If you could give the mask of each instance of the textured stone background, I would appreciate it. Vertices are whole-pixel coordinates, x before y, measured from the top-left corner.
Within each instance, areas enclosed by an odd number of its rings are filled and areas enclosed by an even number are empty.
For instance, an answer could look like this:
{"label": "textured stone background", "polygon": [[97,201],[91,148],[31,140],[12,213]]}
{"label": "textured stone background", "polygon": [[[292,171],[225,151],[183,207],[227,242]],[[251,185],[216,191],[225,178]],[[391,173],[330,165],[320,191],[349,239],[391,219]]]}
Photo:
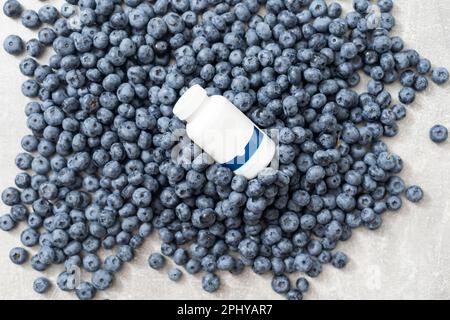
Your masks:
{"label": "textured stone background", "polygon": [[[425,93],[419,95],[415,103],[408,108],[408,117],[400,123],[400,133],[397,137],[387,140],[391,150],[403,158],[406,166],[401,175],[408,184],[420,184],[425,191],[425,198],[418,206],[406,202],[399,212],[385,214],[382,228],[374,232],[363,230],[356,231],[350,241],[339,245],[339,249],[346,251],[351,260],[345,270],[337,270],[327,265],[320,277],[311,281],[311,290],[305,298],[312,299],[450,299],[450,178],[449,143],[438,145],[431,143],[428,137],[428,129],[438,122],[450,127],[450,116],[449,107],[450,93],[448,86],[440,87],[432,85]],[[168,280],[166,273],[153,270],[148,267],[146,261],[150,252],[160,246],[154,236],[140,249],[134,262],[125,266],[116,278],[115,287],[97,296],[101,298],[122,299],[280,299],[270,288],[270,278],[258,276],[249,271],[238,277],[221,273],[223,285],[218,293],[212,295],[202,292],[200,276],[185,276],[179,285]],[[435,64],[450,67],[450,20],[450,3],[445,0],[396,0],[394,15],[397,21],[395,33],[403,37],[407,46],[416,49]],[[0,190],[12,184],[18,171],[14,165],[14,157],[20,151],[20,138],[27,133],[23,108],[28,100],[20,94],[20,86],[24,78],[18,71],[19,59],[8,55],[0,49],[1,72],[0,81]],[[0,299],[73,299],[73,295],[54,288],[44,296],[39,296],[32,291],[32,282],[39,274],[28,266],[20,267],[13,265],[7,256],[11,247],[20,245],[19,235],[24,226],[20,225],[13,233],[0,233]],[[0,14],[0,42],[9,34],[18,33],[27,40],[36,35],[13,20]],[[62,268],[57,265],[44,273],[53,281]],[[43,3],[39,1],[23,1],[27,7],[37,8]],[[352,0],[339,1],[348,7]],[[46,1],[60,6],[62,1]],[[1,203],[0,212],[8,209]],[[394,97],[399,87],[393,87]]]}

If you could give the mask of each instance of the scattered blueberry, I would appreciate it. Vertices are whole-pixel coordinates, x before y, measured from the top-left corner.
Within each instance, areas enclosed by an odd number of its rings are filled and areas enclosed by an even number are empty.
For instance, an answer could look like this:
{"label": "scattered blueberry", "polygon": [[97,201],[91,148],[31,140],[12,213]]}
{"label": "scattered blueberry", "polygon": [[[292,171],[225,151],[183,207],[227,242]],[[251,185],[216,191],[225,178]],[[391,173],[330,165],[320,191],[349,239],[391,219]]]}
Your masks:
{"label": "scattered blueberry", "polygon": [[434,125],[430,130],[430,131],[429,135],[431,140],[436,143],[440,143],[445,142],[448,138],[448,129],[442,125]]}
{"label": "scattered blueberry", "polygon": [[111,286],[113,281],[113,274],[108,271],[101,269],[97,271],[95,271],[92,275],[92,284],[96,290],[105,290]]}
{"label": "scattered blueberry", "polygon": [[340,269],[341,268],[345,267],[348,261],[348,258],[346,254],[340,251],[337,251],[333,256],[331,262],[333,266]]}
{"label": "scattered blueberry", "polygon": [[422,200],[423,196],[423,190],[418,186],[411,186],[407,188],[405,193],[408,200],[414,203],[416,203]]}
{"label": "scattered blueberry", "polygon": [[149,256],[148,261],[149,266],[154,269],[161,269],[165,264],[165,257],[158,253],[154,253]]}
{"label": "scattered blueberry", "polygon": [[220,278],[216,275],[213,273],[207,272],[202,278],[202,286],[205,291],[209,293],[212,293],[218,290],[220,286]]}
{"label": "scattered blueberry", "polygon": [[37,293],[42,294],[46,293],[49,289],[51,285],[50,281],[46,278],[42,277],[40,277],[33,281],[33,290]]}
{"label": "scattered blueberry", "polygon": [[96,289],[95,288],[91,283],[87,282],[83,282],[79,284],[79,285],[75,290],[75,292],[77,296],[80,300],[89,300],[93,299],[96,293]]}
{"label": "scattered blueberry", "polygon": [[10,260],[15,264],[20,265],[25,263],[28,259],[29,254],[28,253],[26,250],[20,247],[12,248],[9,254]]}
{"label": "scattered blueberry", "polygon": [[22,24],[26,27],[30,29],[35,29],[39,27],[42,23],[39,17],[38,13],[37,13],[33,10],[26,10],[22,12],[21,17]]}
{"label": "scattered blueberry", "polygon": [[9,231],[13,229],[16,225],[16,222],[15,222],[10,214],[5,214],[1,216],[0,217],[0,229],[4,231]]}
{"label": "scattered blueberry", "polygon": [[277,276],[273,277],[271,285],[272,285],[272,289],[277,293],[281,294],[282,293],[287,293],[290,289],[290,279],[283,275],[279,275],[281,276]]}
{"label": "scattered blueberry", "polygon": [[169,279],[175,282],[178,282],[180,279],[182,275],[182,274],[181,270],[175,267],[173,267],[168,271],[168,275]]}
{"label": "scattered blueberry", "polygon": [[441,85],[447,82],[449,78],[449,73],[447,69],[442,67],[438,67],[438,68],[433,69],[432,74],[432,81],[436,83],[437,84]]}
{"label": "scattered blueberry", "polygon": [[3,6],[3,11],[5,15],[9,17],[14,18],[20,17],[21,14],[23,9],[22,6],[19,1],[15,0],[6,0]]}
{"label": "scattered blueberry", "polygon": [[307,292],[309,289],[309,283],[307,279],[303,277],[301,277],[296,280],[296,286],[298,290],[299,290],[303,293]]}
{"label": "scattered blueberry", "polygon": [[15,35],[10,35],[5,38],[5,39],[3,43],[3,47],[6,52],[12,55],[18,55],[22,53],[24,49],[24,46],[23,41],[19,36]]}

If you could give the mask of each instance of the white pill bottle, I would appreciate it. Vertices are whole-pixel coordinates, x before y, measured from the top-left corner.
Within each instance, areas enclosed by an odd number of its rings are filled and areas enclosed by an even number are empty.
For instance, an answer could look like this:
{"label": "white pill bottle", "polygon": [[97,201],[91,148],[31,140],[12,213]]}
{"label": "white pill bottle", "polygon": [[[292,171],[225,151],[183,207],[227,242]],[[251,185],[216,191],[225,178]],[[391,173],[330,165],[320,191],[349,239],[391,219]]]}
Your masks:
{"label": "white pill bottle", "polygon": [[244,176],[249,179],[253,178],[272,161],[276,150],[275,143],[262,131],[243,113],[228,100],[224,97],[217,95],[208,97],[206,92],[200,85],[194,85],[181,96],[174,107],[173,112],[178,118],[187,122],[186,129],[188,137],[208,154],[217,162],[231,169],[235,174]]}

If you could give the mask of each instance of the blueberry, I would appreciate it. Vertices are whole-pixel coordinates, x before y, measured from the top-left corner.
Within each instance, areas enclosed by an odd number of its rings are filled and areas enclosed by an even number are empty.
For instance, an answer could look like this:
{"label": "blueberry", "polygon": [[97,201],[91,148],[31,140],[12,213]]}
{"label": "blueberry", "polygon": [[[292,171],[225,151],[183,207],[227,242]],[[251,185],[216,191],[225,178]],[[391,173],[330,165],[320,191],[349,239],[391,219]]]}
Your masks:
{"label": "blueberry", "polygon": [[220,280],[218,276],[213,273],[209,272],[202,277],[202,288],[207,292],[212,293],[218,290],[220,286]]}
{"label": "blueberry", "polygon": [[22,74],[29,77],[33,76],[38,64],[34,59],[30,58],[26,58],[20,62],[19,67]]}
{"label": "blueberry", "polygon": [[116,254],[122,261],[127,262],[131,261],[134,257],[134,252],[132,247],[128,245],[122,245],[118,247],[117,254]]}
{"label": "blueberry", "polygon": [[193,259],[189,259],[185,266],[186,271],[191,274],[195,274],[199,272],[201,269],[201,263],[199,260]]}
{"label": "blueberry", "polygon": [[444,67],[441,67],[433,69],[432,74],[432,81],[439,85],[441,85],[447,82],[449,78],[449,74],[447,70],[448,69],[442,68]]}
{"label": "blueberry", "polygon": [[85,256],[84,255],[82,262],[83,269],[89,272],[94,272],[100,269],[101,262],[98,256],[97,256],[93,254],[89,254]]}
{"label": "blueberry", "polygon": [[430,130],[430,131],[429,135],[431,140],[436,143],[440,143],[445,142],[448,138],[448,132],[447,128],[441,125],[434,125]]}
{"label": "blueberry", "polygon": [[309,7],[309,11],[310,11],[313,17],[316,17],[324,15],[327,13],[327,6],[324,0],[315,0],[313,1],[312,1]]}
{"label": "blueberry", "polygon": [[3,7],[3,11],[5,15],[12,18],[16,18],[20,16],[22,12],[23,8],[19,1],[15,0],[8,0],[4,3]]}
{"label": "blueberry", "polygon": [[92,284],[96,290],[105,290],[111,286],[113,281],[113,274],[108,271],[101,269],[93,273],[92,278]]}
{"label": "blueberry", "polygon": [[122,266],[122,261],[118,256],[114,255],[109,255],[111,256],[106,257],[104,261],[104,267],[106,271],[112,272],[116,272],[120,270]]}
{"label": "blueberry", "polygon": [[8,187],[3,191],[1,196],[2,200],[3,203],[8,206],[12,206],[20,203],[20,193],[17,189],[12,187]]}
{"label": "blueberry", "polygon": [[313,261],[309,255],[301,253],[295,257],[294,265],[296,270],[298,271],[305,272],[309,271],[312,267],[313,263]]}
{"label": "blueberry", "polygon": [[13,220],[17,222],[24,221],[26,220],[29,214],[28,208],[24,205],[22,204],[18,204],[11,207],[11,209],[10,214]]}
{"label": "blueberry", "polygon": [[428,80],[423,76],[418,76],[415,81],[414,85],[414,89],[419,92],[424,91],[428,86]]}
{"label": "blueberry", "polygon": [[94,298],[96,293],[96,289],[91,283],[87,282],[81,282],[77,287],[75,290],[75,292],[77,296],[80,300],[90,300]]}
{"label": "blueberry", "polygon": [[301,277],[296,280],[296,286],[298,290],[299,290],[303,293],[307,292],[309,289],[309,283],[307,279],[303,277]]}
{"label": "blueberry", "polygon": [[158,253],[153,253],[149,256],[148,261],[148,263],[151,268],[156,269],[161,269],[165,264],[165,257]]}
{"label": "blueberry", "polygon": [[40,85],[38,84],[36,80],[26,80],[22,85],[21,90],[23,95],[27,97],[37,97],[40,89]]}
{"label": "blueberry", "polygon": [[418,186],[411,186],[407,188],[405,194],[406,192],[406,198],[410,201],[414,203],[420,202],[421,201],[423,197],[423,193],[422,189]]}
{"label": "blueberry", "polygon": [[11,215],[10,214],[6,214],[1,216],[0,217],[0,226],[1,230],[5,231],[9,231],[13,229],[16,225],[16,224]]}
{"label": "blueberry", "polygon": [[39,27],[41,24],[42,23],[38,14],[33,10],[26,10],[22,12],[21,17],[21,21],[24,26],[31,29],[35,29]]}
{"label": "blueberry", "polygon": [[402,201],[400,197],[393,195],[391,196],[389,196],[386,200],[386,204],[388,209],[393,210],[395,211],[400,209],[402,205]]}
{"label": "blueberry", "polygon": [[74,290],[76,286],[76,282],[75,275],[69,273],[64,271],[65,272],[60,273],[57,278],[57,285],[59,288],[60,289],[64,291],[70,291]]}
{"label": "blueberry", "polygon": [[419,62],[416,67],[418,73],[421,74],[426,74],[430,72],[431,68],[431,62],[427,59],[423,58],[419,60]]}
{"label": "blueberry", "polygon": [[290,212],[285,212],[280,218],[280,224],[281,230],[282,228],[284,232],[290,232],[288,233],[294,232],[297,230],[300,224],[300,220],[296,213]]}
{"label": "blueberry", "polygon": [[271,263],[269,259],[265,257],[261,256],[260,256],[256,258],[253,263],[252,270],[257,274],[263,274],[269,272],[271,269]]}
{"label": "blueberry", "polygon": [[182,275],[182,274],[181,270],[175,267],[173,267],[168,271],[168,275],[169,279],[175,282],[178,282],[180,279]]}
{"label": "blueberry", "polygon": [[38,277],[40,278],[35,279],[33,283],[33,290],[37,293],[42,294],[46,293],[49,289],[51,285],[50,281],[46,278],[42,277]]}
{"label": "blueberry", "polygon": [[6,52],[12,55],[18,55],[22,53],[24,49],[24,46],[23,41],[19,36],[15,35],[10,35],[5,38],[5,39],[3,43],[3,47]]}
{"label": "blueberry", "polygon": [[346,254],[340,251],[336,251],[333,255],[332,257],[332,261],[331,262],[334,267],[340,269],[345,267],[348,261],[348,258]]}
{"label": "blueberry", "polygon": [[216,262],[216,258],[214,255],[210,254],[202,258],[201,262],[201,266],[204,271],[209,272],[213,272],[216,270],[217,266]]}
{"label": "blueberry", "polygon": [[39,9],[38,14],[40,21],[43,23],[53,24],[58,18],[59,14],[58,10],[54,7],[49,5],[45,5]]}
{"label": "blueberry", "polygon": [[239,244],[238,248],[241,255],[247,258],[254,258],[257,256],[259,247],[257,243],[251,239],[247,238],[247,239],[242,240]]}
{"label": "blueberry", "polygon": [[358,53],[357,48],[354,43],[350,42],[343,44],[340,51],[341,56],[345,58],[346,59],[351,59],[355,57]]}
{"label": "blueberry", "polygon": [[279,275],[281,276],[277,276],[273,277],[271,284],[272,288],[275,292],[280,294],[285,293],[287,293],[290,289],[290,283],[289,278],[283,275]]}
{"label": "blueberry", "polygon": [[392,107],[392,110],[395,116],[397,121],[403,119],[406,115],[406,109],[403,105],[399,104],[397,104]]}
{"label": "blueberry", "polygon": [[16,247],[16,248],[11,249],[9,253],[10,260],[15,264],[20,265],[25,263],[28,259],[29,254],[28,253],[26,250],[20,247]]}
{"label": "blueberry", "polygon": [[64,3],[61,7],[60,12],[63,17],[68,18],[69,18],[75,14],[75,6],[69,3]]}
{"label": "blueberry", "polygon": [[45,264],[40,261],[38,256],[37,255],[33,255],[30,260],[30,264],[33,269],[37,271],[42,271],[46,270],[49,266],[50,265]]}

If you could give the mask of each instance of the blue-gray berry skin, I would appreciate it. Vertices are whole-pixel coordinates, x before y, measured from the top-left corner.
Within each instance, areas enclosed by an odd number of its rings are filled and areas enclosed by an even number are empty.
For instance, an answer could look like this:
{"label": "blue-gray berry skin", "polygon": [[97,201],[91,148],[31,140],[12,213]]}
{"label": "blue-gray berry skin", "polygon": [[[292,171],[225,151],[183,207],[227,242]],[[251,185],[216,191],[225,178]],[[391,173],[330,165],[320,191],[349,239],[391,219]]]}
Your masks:
{"label": "blue-gray berry skin", "polygon": [[39,58],[41,55],[44,49],[44,47],[42,43],[39,40],[35,39],[29,39],[25,45],[28,55],[29,55],[34,58]]}
{"label": "blue-gray berry skin", "polygon": [[131,261],[134,257],[134,251],[132,247],[128,245],[122,245],[118,247],[117,253],[117,257],[122,260],[122,261],[127,262]]}
{"label": "blue-gray berry skin", "polygon": [[35,29],[39,27],[42,23],[39,17],[38,13],[33,10],[24,10],[21,15],[21,19],[23,26],[24,26],[30,29]]}
{"label": "blue-gray berry skin", "polygon": [[346,254],[340,251],[338,251],[332,256],[332,260],[331,262],[334,267],[337,268],[341,269],[341,268],[345,267],[348,262],[348,258]]}
{"label": "blue-gray berry skin", "polygon": [[301,291],[297,289],[291,289],[287,292],[286,296],[287,300],[301,300],[303,299],[303,295]]}
{"label": "blue-gray berry skin", "polygon": [[22,74],[29,77],[33,76],[38,64],[34,59],[30,58],[26,58],[20,62],[19,67]]}
{"label": "blue-gray berry skin", "polygon": [[112,284],[113,280],[113,275],[111,272],[101,269],[92,274],[92,285],[98,290],[105,290],[109,288]]}
{"label": "blue-gray berry skin", "polygon": [[433,69],[432,74],[432,81],[439,85],[441,85],[447,82],[449,78],[449,73],[447,69],[442,67],[438,67],[438,68]]}
{"label": "blue-gray berry skin", "polygon": [[2,192],[1,197],[3,203],[8,206],[12,206],[20,203],[20,191],[13,187],[8,187]]}
{"label": "blue-gray berry skin", "polygon": [[415,90],[413,88],[407,87],[405,87],[401,89],[399,93],[399,99],[401,103],[406,104],[410,104],[415,100],[416,94]]}
{"label": "blue-gray berry skin", "polygon": [[395,105],[392,108],[393,113],[394,113],[397,120],[397,121],[403,119],[406,115],[406,109],[403,105],[399,104]]}
{"label": "blue-gray berry skin", "polygon": [[290,290],[290,286],[291,287],[289,278],[283,275],[279,276],[274,276],[271,283],[272,288],[275,292],[280,294],[285,293],[286,293]]}
{"label": "blue-gray berry skin", "polygon": [[24,45],[23,41],[19,36],[15,35],[9,35],[4,39],[3,46],[4,50],[8,53],[12,55],[18,55],[22,53],[24,49]]}
{"label": "blue-gray berry skin", "polygon": [[45,5],[38,10],[38,14],[39,18],[42,23],[54,24],[54,23],[57,19],[59,15],[59,14],[58,10],[54,7],[50,5]]}
{"label": "blue-gray berry skin", "polygon": [[10,214],[5,214],[1,216],[0,217],[0,229],[4,231],[9,231],[13,229],[16,225],[16,222],[15,222]]}
{"label": "blue-gray berry skin", "polygon": [[40,277],[33,281],[33,289],[36,293],[43,294],[47,292],[51,286],[51,285],[50,281],[46,278],[42,277]]}
{"label": "blue-gray berry skin", "polygon": [[27,251],[23,248],[17,247],[12,249],[11,248],[9,255],[10,260],[15,264],[20,265],[24,264],[28,259],[29,255]]}
{"label": "blue-gray berry skin", "polygon": [[10,214],[13,220],[17,222],[24,221],[28,218],[29,214],[28,208],[24,205],[22,204],[16,204],[18,205],[14,205],[11,207]]}
{"label": "blue-gray berry skin", "polygon": [[6,0],[3,6],[3,11],[5,15],[11,18],[17,18],[21,15],[23,8],[19,1],[15,0]]}
{"label": "blue-gray berry skin", "polygon": [[103,264],[105,269],[106,270],[110,272],[116,272],[120,270],[122,266],[123,263],[121,259],[115,255],[111,255],[111,256],[106,257]]}
{"label": "blue-gray berry skin", "polygon": [[168,276],[171,281],[177,282],[181,279],[182,275],[182,271],[179,269],[175,267],[172,267],[168,272]]}
{"label": "blue-gray berry skin", "polygon": [[402,206],[402,200],[399,196],[391,195],[393,196],[389,196],[386,200],[386,204],[388,208],[389,209],[395,211],[399,210]]}
{"label": "blue-gray berry skin", "polygon": [[61,5],[60,12],[62,16],[66,18],[70,18],[71,16],[75,14],[76,10],[75,11],[75,6],[69,3],[65,3]]}
{"label": "blue-gray berry skin", "polygon": [[441,125],[434,125],[430,130],[429,135],[431,140],[436,143],[440,143],[445,142],[448,138],[448,130],[445,126]]}
{"label": "blue-gray berry skin", "polygon": [[148,261],[148,263],[151,268],[156,269],[161,269],[165,264],[165,257],[158,253],[153,253],[149,256]]}
{"label": "blue-gray berry skin", "polygon": [[201,269],[201,263],[199,260],[195,259],[189,259],[185,266],[186,271],[191,274],[195,274],[199,272]]}
{"label": "blue-gray berry skin", "polygon": [[89,254],[85,256],[84,255],[82,262],[83,269],[89,272],[94,272],[100,269],[101,262],[99,258],[99,257],[93,254]]}
{"label": "blue-gray berry skin", "polygon": [[75,290],[76,296],[77,294],[78,299],[83,300],[91,300],[95,297],[96,291],[96,289],[91,283],[87,282],[81,282]]}
{"label": "blue-gray berry skin", "polygon": [[307,292],[309,289],[309,283],[307,279],[303,277],[301,277],[296,280],[296,288],[302,292],[303,293]]}
{"label": "blue-gray berry skin", "polygon": [[38,258],[40,262],[46,265],[50,265],[55,259],[56,255],[55,256],[55,251],[53,248],[43,245],[39,250],[37,254]]}
{"label": "blue-gray berry skin", "polygon": [[213,273],[207,272],[202,278],[202,289],[209,293],[212,293],[218,290],[220,286],[221,282],[219,277]]}
{"label": "blue-gray berry skin", "polygon": [[405,194],[407,199],[411,202],[416,203],[421,201],[423,197],[423,190],[418,186],[411,186],[407,188]]}

